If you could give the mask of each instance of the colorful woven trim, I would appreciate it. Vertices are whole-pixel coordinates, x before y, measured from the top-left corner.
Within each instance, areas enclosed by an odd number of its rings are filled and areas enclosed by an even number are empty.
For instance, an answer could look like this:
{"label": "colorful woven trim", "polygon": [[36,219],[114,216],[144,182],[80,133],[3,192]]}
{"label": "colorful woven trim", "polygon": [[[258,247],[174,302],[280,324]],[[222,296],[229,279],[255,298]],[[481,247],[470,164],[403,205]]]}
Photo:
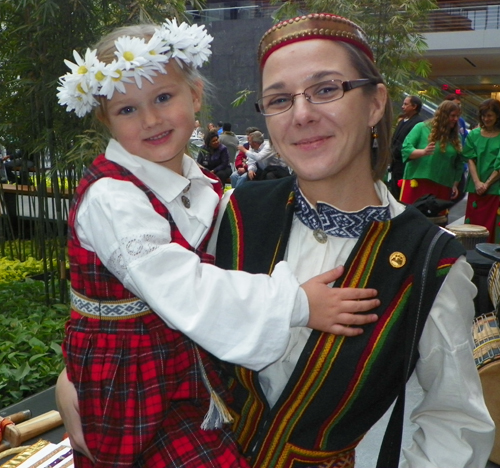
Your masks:
{"label": "colorful woven trim", "polygon": [[234,197],[231,197],[227,206],[226,211],[228,218],[231,231],[232,244],[233,262],[231,269],[238,270],[243,270],[244,254],[243,222],[238,205]]}
{"label": "colorful woven trim", "polygon": [[[318,452],[310,452],[311,459],[306,459],[304,454],[299,454],[296,448],[292,451],[289,441],[294,430],[306,413],[310,402],[314,401],[329,375],[345,342],[345,337],[326,334],[320,335],[304,367],[301,377],[279,411],[274,417],[270,427],[266,429],[268,436],[260,448],[257,460],[258,467],[270,467],[277,468],[293,466],[292,460],[310,463],[313,467],[319,465],[326,459],[318,457],[333,454],[324,451],[331,432],[349,412],[371,371],[373,362],[377,360],[379,351],[390,334],[391,329],[398,321],[411,292],[411,280],[408,279],[383,315],[379,318],[374,332],[358,362],[354,373],[350,381],[346,383],[344,394],[318,432]],[[342,285],[346,287],[366,287],[379,256],[380,247],[390,231],[391,222],[373,224],[350,268]],[[345,447],[343,451],[354,448],[358,441],[351,447]]]}
{"label": "colorful woven trim", "polygon": [[148,305],[139,298],[121,300],[117,301],[100,301],[89,298],[71,289],[70,295],[71,301],[71,309],[84,316],[92,318],[97,318],[103,320],[111,320],[128,319],[148,314],[152,312]]}
{"label": "colorful woven trim", "polygon": [[311,39],[325,39],[344,42],[352,44],[362,51],[373,61],[373,54],[369,46],[366,34],[360,27],[348,19],[328,13],[323,13],[319,14],[311,14],[284,21],[275,25],[265,33],[259,44],[258,51],[258,60],[262,69],[266,61],[271,54],[279,48],[291,43]]}

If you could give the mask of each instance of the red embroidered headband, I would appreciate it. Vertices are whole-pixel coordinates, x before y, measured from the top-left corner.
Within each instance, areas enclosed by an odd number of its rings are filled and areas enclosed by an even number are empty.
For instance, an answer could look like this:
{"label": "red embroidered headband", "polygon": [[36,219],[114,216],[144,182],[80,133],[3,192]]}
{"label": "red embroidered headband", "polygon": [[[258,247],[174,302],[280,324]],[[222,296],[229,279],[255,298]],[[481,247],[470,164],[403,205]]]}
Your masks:
{"label": "red embroidered headband", "polygon": [[275,25],[265,33],[259,44],[258,51],[258,58],[261,69],[270,55],[279,48],[294,42],[312,39],[329,39],[335,41],[340,41],[352,44],[362,51],[373,61],[373,54],[369,46],[365,32],[357,25],[348,19],[328,13],[323,13],[319,14],[310,14],[283,21]]}

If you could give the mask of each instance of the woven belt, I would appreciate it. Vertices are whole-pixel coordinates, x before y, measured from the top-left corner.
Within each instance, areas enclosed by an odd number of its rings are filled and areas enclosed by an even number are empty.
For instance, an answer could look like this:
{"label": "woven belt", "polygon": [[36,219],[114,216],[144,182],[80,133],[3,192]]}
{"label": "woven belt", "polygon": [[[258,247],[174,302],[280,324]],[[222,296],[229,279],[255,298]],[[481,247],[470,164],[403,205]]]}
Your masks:
{"label": "woven belt", "polygon": [[102,320],[113,320],[128,319],[148,314],[152,312],[148,304],[138,298],[127,299],[116,301],[100,301],[89,298],[71,289],[70,295],[71,301],[71,309],[84,316],[94,318],[98,318]]}

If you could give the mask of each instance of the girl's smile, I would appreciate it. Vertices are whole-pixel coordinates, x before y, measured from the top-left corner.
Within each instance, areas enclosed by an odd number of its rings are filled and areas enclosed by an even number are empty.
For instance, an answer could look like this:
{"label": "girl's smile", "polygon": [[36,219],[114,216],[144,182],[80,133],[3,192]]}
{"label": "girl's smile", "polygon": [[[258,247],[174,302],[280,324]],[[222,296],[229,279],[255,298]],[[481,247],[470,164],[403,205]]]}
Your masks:
{"label": "girl's smile", "polygon": [[130,153],[134,155],[162,165],[178,173],[182,172],[182,158],[195,124],[195,113],[201,108],[201,97],[202,87],[201,82],[191,89],[174,62],[166,65],[167,74],[159,74],[152,83],[147,80],[143,80],[141,89],[134,83],[126,84],[126,94],[116,92],[112,99],[108,101],[102,121],[108,126],[114,138]]}

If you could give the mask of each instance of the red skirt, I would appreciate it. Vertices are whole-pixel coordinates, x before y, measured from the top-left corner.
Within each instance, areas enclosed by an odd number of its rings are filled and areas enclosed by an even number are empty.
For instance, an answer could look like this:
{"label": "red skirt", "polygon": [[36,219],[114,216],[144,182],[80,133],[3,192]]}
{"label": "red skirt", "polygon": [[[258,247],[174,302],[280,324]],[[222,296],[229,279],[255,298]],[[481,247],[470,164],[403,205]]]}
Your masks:
{"label": "red skirt", "polygon": [[[121,320],[100,320],[83,317],[72,311],[72,319],[68,322],[64,349],[67,359],[68,376],[77,389],[82,422],[86,443],[96,460],[95,464],[81,454],[75,453],[75,467],[99,468],[103,467],[249,468],[248,464],[240,453],[229,426],[212,430],[202,430],[200,427],[209,408],[210,396],[201,380],[193,342],[183,335],[168,328],[156,314]],[[213,387],[223,399],[227,397],[217,372],[205,352],[200,349],[205,369]]]}
{"label": "red skirt", "polygon": [[[411,180],[403,180],[401,191],[400,201],[407,204],[412,204],[421,197],[427,194],[432,194],[436,196],[436,198],[443,200],[451,200],[452,189],[451,188],[437,183],[427,179],[413,179]],[[412,180],[416,181],[415,187],[411,187]]]}
{"label": "red skirt", "polygon": [[499,224],[500,218],[499,214],[500,200],[500,196],[496,195],[482,195],[480,196],[475,193],[469,193],[468,195],[465,214],[465,223],[483,226],[487,228],[489,232],[489,237],[488,242],[493,243],[500,243],[500,229]]}

